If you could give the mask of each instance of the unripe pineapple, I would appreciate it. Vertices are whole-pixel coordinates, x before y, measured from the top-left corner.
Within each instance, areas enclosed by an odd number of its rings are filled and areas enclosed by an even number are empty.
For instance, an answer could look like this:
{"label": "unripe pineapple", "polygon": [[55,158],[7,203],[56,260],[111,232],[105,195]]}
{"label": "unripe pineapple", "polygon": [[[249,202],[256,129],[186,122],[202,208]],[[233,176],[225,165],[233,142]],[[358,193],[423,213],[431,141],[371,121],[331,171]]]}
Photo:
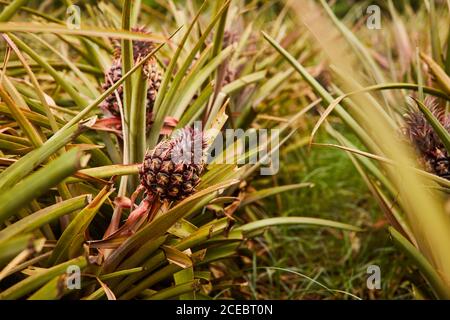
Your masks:
{"label": "unripe pineapple", "polygon": [[[161,83],[162,75],[155,59],[151,58],[143,65],[143,72],[147,81],[147,97],[146,114],[147,128],[149,129],[152,119],[152,109]],[[115,58],[111,66],[107,71],[105,75],[105,81],[101,88],[105,91],[107,90],[122,77],[121,50],[120,41],[114,41],[114,54]],[[108,96],[100,105],[100,107],[107,116],[117,117],[120,118],[120,105],[123,104],[123,85],[120,85],[115,92]],[[135,63],[149,54],[154,48],[153,42],[143,41],[133,41],[133,55]],[[138,28],[131,29],[136,32],[149,33],[145,28],[142,27]],[[117,97],[117,93],[120,99],[120,103]]]}
{"label": "unripe pineapple", "polygon": [[[224,76],[222,85],[224,86],[232,82],[237,79],[238,73],[238,72],[235,67],[233,67],[227,64]],[[225,31],[224,33],[222,47],[223,49],[238,42],[238,36],[236,32],[230,31]]]}
{"label": "unripe pineapple", "polygon": [[[405,129],[405,133],[416,148],[420,156],[420,161],[424,166],[426,170],[439,176],[450,180],[450,167],[449,156],[445,147],[436,133],[423,114],[419,111],[410,111],[405,117],[406,126]],[[426,99],[424,103],[443,126],[445,128],[450,132],[450,120],[449,116],[445,114],[445,110],[436,103],[435,100],[430,99]]]}
{"label": "unripe pineapple", "polygon": [[[135,62],[144,57],[148,55],[151,51],[155,49],[153,42],[149,41],[132,41],[133,49],[133,57]],[[114,55],[115,59],[121,59],[121,42],[118,40],[114,40],[113,43],[114,51]],[[142,27],[137,27],[131,28],[131,32],[146,34],[151,34],[145,27],[141,26]]]}
{"label": "unripe pineapple", "polygon": [[[116,89],[116,91],[107,97],[103,101],[99,106],[106,115],[120,118],[120,110],[119,101],[116,96],[118,94],[121,104],[123,101],[123,84]],[[116,82],[122,77],[122,69],[121,65],[120,60],[114,60],[113,63],[105,75],[105,82],[102,86],[102,88],[105,92],[107,90]]]}
{"label": "unripe pineapple", "polygon": [[205,165],[204,157],[205,141],[202,132],[196,129],[188,128],[183,128],[174,138],[162,141],[151,151],[146,153],[144,161],[140,167],[139,172],[141,184],[145,187],[147,194],[159,197],[160,201],[176,201],[181,200],[195,192],[195,188],[200,181],[200,177],[203,172]]}

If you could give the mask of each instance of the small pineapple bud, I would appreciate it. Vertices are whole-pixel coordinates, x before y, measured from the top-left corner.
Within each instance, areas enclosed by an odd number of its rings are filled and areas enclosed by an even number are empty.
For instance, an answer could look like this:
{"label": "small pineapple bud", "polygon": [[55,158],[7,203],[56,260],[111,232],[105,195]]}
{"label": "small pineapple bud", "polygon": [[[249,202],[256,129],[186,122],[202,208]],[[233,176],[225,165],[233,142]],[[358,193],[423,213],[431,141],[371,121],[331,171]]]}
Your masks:
{"label": "small pineapple bud", "polygon": [[317,80],[321,86],[325,88],[328,91],[332,90],[331,89],[331,82],[332,84],[331,78],[331,74],[329,70],[325,68],[323,68],[315,78],[315,80]]}
{"label": "small pineapple bud", "polygon": [[[420,156],[420,161],[426,170],[437,175],[450,180],[450,167],[449,156],[445,147],[436,133],[423,114],[419,111],[411,111],[406,114],[405,120],[406,125],[404,130],[406,135],[413,144]],[[450,120],[449,116],[445,114],[445,110],[436,103],[435,99],[425,99],[424,103],[443,126],[445,128],[450,132]]]}
{"label": "small pineapple bud", "polygon": [[[227,64],[224,76],[222,85],[224,86],[232,82],[237,79],[238,73],[237,69]],[[222,47],[223,49],[238,42],[238,34],[235,32],[226,30],[224,33]]]}
{"label": "small pineapple bud", "polygon": [[[147,98],[146,111],[147,130],[151,126],[153,106],[156,100],[156,96],[161,84],[162,74],[155,59],[151,58],[143,65],[143,72],[147,81]],[[114,41],[114,54],[115,58],[111,66],[107,71],[105,75],[105,81],[102,87],[103,91],[107,90],[122,77],[121,50],[120,41]],[[106,116],[108,116],[120,118],[120,105],[123,104],[123,85],[120,85],[115,92],[108,96],[100,105],[100,107]],[[152,42],[146,41],[133,41],[133,54],[135,63],[147,55],[154,50],[154,46]],[[148,34],[149,32],[143,27],[131,29],[134,31]],[[120,100],[116,99],[118,94]]]}
{"label": "small pineapple bud", "polygon": [[200,181],[200,177],[204,170],[205,165],[204,154],[206,143],[203,134],[200,130],[189,128],[185,128],[176,133],[174,138],[165,140],[161,142],[151,151],[146,153],[144,161],[139,169],[141,185],[144,186],[148,194],[158,196],[161,201],[178,201],[187,197],[195,192],[195,188]]}
{"label": "small pineapple bud", "polygon": [[[142,58],[146,56],[155,49],[153,42],[150,41],[134,40],[132,41],[133,47],[133,57],[135,62]],[[121,42],[118,40],[114,40],[113,43],[114,51],[114,55],[115,59],[121,59]],[[141,26],[142,27],[135,27],[130,30],[136,33],[151,34],[145,27]]]}
{"label": "small pineapple bud", "polygon": [[[120,108],[119,101],[116,96],[117,93],[122,103],[123,99],[123,87],[122,85],[117,88],[115,92],[110,95],[103,100],[100,106],[105,115],[120,118]],[[106,73],[105,76],[105,83],[102,84],[103,91],[107,90],[116,82],[122,77],[122,70],[120,60],[115,60],[112,65]]]}

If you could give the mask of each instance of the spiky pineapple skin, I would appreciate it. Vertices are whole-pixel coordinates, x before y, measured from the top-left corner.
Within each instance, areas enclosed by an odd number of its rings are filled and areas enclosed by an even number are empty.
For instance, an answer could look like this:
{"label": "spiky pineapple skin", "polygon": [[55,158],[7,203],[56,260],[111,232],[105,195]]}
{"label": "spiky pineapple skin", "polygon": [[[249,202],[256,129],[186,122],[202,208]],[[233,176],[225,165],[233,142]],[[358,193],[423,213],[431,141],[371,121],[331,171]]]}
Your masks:
{"label": "spiky pineapple skin", "polygon": [[[162,73],[159,68],[155,59],[151,58],[143,65],[143,73],[147,82],[147,92],[146,115],[147,131],[151,127],[153,106],[156,100],[156,96],[161,84],[162,77]],[[102,90],[105,91],[109,89],[112,85],[121,79],[122,75],[121,50],[120,41],[114,41],[114,59],[110,68],[106,71],[104,83],[102,85]],[[123,85],[121,85],[99,105],[105,116],[110,116],[120,118],[120,106],[123,106]],[[146,41],[133,41],[133,52],[134,62],[136,63],[141,59],[149,54],[154,48],[153,43]],[[143,27],[133,28],[133,32],[150,33]]]}
{"label": "spiky pineapple skin", "polygon": [[[100,107],[105,114],[110,115],[116,117],[120,117],[120,108],[119,101],[122,102],[123,100],[123,85],[120,85],[115,92],[106,97],[100,105]],[[120,61],[115,60],[111,66],[108,70],[105,75],[105,80],[102,86],[103,91],[107,90],[122,77],[122,69]],[[120,100],[117,99],[116,94],[118,95]]]}
{"label": "spiky pineapple skin", "polygon": [[[439,176],[450,180],[450,160],[448,152],[437,134],[424,116],[420,111],[410,111],[405,117],[405,133],[411,142],[412,142],[420,156],[419,160],[423,165],[426,170]],[[445,112],[444,108],[439,107],[435,100],[431,99],[426,99],[424,103],[439,121],[446,130],[450,132],[450,118]]]}
{"label": "spiky pineapple skin", "polygon": [[[155,49],[153,42],[149,41],[144,41],[140,40],[138,41],[132,41],[133,51],[133,57],[135,62],[142,58],[146,56]],[[118,39],[113,41],[114,55],[115,59],[121,59],[121,43]],[[138,26],[140,27],[135,27],[131,28],[131,31],[137,33],[147,34],[147,35],[151,33],[147,28],[143,26]]]}
{"label": "spiky pineapple skin", "polygon": [[[162,141],[157,145],[153,151],[147,153],[142,164],[139,169],[139,173],[141,185],[145,187],[147,193],[154,196],[158,196],[160,201],[178,201],[183,199],[194,193],[196,187],[200,181],[200,177],[204,170],[205,165],[203,160],[199,161],[189,161],[177,160],[175,155],[178,147],[188,141],[189,148],[193,145],[198,133],[194,133],[189,129],[184,129],[186,134],[174,139]],[[200,148],[204,149],[204,143],[202,140]],[[191,160],[195,159],[192,156]]]}
{"label": "spiky pineapple skin", "polygon": [[[156,96],[161,84],[162,75],[154,61],[152,64],[147,65],[144,69],[144,73],[147,83],[147,101],[146,105],[147,121],[147,127],[149,127],[151,123],[151,118],[154,104],[156,100]],[[106,116],[120,117],[120,105],[123,104],[123,85],[121,85],[99,105]],[[122,77],[122,69],[120,61],[115,60],[105,75],[105,81],[102,86],[103,91],[107,90]],[[116,94],[119,98],[118,101]]]}

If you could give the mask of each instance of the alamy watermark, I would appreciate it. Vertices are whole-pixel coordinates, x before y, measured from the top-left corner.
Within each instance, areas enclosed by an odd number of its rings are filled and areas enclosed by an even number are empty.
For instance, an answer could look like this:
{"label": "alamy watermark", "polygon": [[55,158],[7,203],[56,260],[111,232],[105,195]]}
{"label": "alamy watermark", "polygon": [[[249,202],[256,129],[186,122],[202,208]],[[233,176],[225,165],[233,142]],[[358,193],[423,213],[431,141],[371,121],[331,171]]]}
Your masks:
{"label": "alamy watermark", "polygon": [[377,290],[381,289],[381,270],[379,266],[377,265],[369,265],[367,268],[367,273],[369,276],[367,277],[366,284],[368,289],[373,290],[377,289]]}
{"label": "alamy watermark", "polygon": [[69,5],[66,11],[66,16],[67,16],[66,20],[66,24],[67,28],[72,29],[80,29],[81,27],[81,11],[79,6],[75,5]]}
{"label": "alamy watermark", "polygon": [[366,22],[366,27],[371,30],[377,30],[381,29],[381,8],[377,5],[371,5],[366,8],[366,13],[368,16]]}
{"label": "alamy watermark", "polygon": [[66,272],[66,279],[65,283],[66,287],[70,290],[81,289],[81,270],[79,266],[75,265],[71,265],[67,267]]}

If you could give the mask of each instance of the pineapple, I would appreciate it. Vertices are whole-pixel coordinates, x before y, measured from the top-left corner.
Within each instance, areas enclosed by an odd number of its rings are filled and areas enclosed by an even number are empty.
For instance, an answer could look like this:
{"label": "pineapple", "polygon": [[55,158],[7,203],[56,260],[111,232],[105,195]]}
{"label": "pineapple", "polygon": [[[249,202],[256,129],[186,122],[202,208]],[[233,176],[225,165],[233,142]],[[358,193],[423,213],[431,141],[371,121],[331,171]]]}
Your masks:
{"label": "pineapple", "polygon": [[[224,76],[222,85],[224,86],[232,82],[236,79],[238,75],[238,71],[227,63]],[[229,46],[238,42],[238,34],[232,31],[225,31],[224,34],[222,48],[225,48]]]}
{"label": "pineapple", "polygon": [[[146,119],[147,126],[147,130],[150,128],[152,120],[152,109],[161,83],[162,75],[157,64],[155,59],[151,58],[143,65],[143,72],[147,81],[147,103],[146,107],[147,113]],[[101,88],[105,91],[109,88],[122,77],[121,50],[120,41],[114,41],[114,59],[112,64],[105,74],[105,81]],[[99,106],[107,117],[111,117],[120,118],[120,107],[123,102],[123,85],[120,85],[114,93],[107,97]],[[144,41],[133,41],[133,57],[135,63],[150,53],[154,48],[153,43]],[[142,27],[138,28],[131,29],[136,32],[149,33],[145,28]],[[118,94],[120,101],[116,98]]]}
{"label": "pineapple", "polygon": [[[144,41],[133,41],[133,55],[134,61],[138,61],[139,59],[144,57],[150,53],[151,51],[155,49],[154,45],[152,42]],[[114,57],[116,60],[121,58],[121,43],[118,39],[113,41],[114,53]],[[141,26],[142,27],[136,27],[131,29],[131,31],[138,33],[148,34],[150,33],[146,28]]]}
{"label": "pineapple", "polygon": [[140,167],[139,172],[141,184],[145,189],[148,195],[154,196],[158,196],[160,201],[178,201],[187,197],[195,192],[195,188],[200,181],[200,177],[204,170],[205,165],[204,154],[206,144],[202,133],[200,130],[189,128],[183,128],[174,138],[165,140],[159,143],[154,149],[146,154],[144,161]]}
{"label": "pineapple", "polygon": [[[117,94],[120,98],[120,104],[123,100],[123,87],[122,85],[117,88],[115,92],[107,97],[105,99],[100,105],[100,109],[101,108],[105,115],[120,118],[120,107],[119,102],[116,96]],[[121,65],[120,60],[115,60],[105,75],[105,82],[102,86],[103,91],[107,90],[116,82],[122,77],[122,69]]]}
{"label": "pineapple", "polygon": [[[420,111],[410,111],[405,117],[406,124],[405,131],[406,135],[413,144],[420,155],[420,161],[424,166],[426,170],[439,176],[450,180],[450,166],[448,153],[440,139],[426,119]],[[445,114],[445,110],[438,105],[434,99],[426,99],[425,104],[445,128],[450,132],[450,120],[449,116]]]}

